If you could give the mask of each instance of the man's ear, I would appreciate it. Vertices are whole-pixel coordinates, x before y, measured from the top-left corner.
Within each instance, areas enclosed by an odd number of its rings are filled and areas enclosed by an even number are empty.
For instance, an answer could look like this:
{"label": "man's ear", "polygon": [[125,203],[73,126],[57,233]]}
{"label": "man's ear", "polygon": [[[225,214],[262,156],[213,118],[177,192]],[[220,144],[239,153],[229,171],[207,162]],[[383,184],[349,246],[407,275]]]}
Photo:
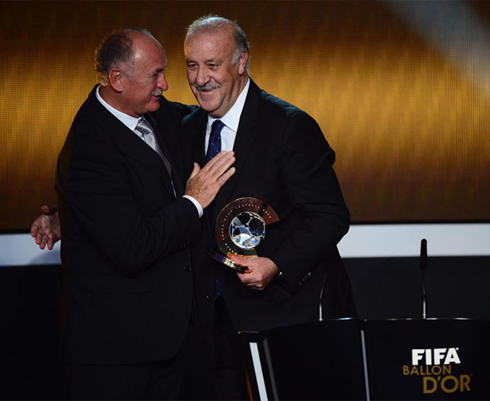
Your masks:
{"label": "man's ear", "polygon": [[114,90],[119,93],[123,91],[123,85],[124,75],[120,69],[114,68],[110,70],[108,75],[109,79],[109,83]]}
{"label": "man's ear", "polygon": [[238,71],[240,75],[243,75],[246,71],[246,67],[248,59],[248,52],[247,50],[243,50],[241,55],[238,61],[239,67]]}

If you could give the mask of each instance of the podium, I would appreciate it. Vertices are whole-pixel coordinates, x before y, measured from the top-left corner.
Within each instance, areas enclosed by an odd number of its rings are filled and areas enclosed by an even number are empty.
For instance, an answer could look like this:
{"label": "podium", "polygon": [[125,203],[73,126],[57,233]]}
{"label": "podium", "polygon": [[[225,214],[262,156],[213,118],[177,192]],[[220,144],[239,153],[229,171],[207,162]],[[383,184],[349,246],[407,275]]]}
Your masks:
{"label": "podium", "polygon": [[291,326],[260,332],[243,332],[239,334],[242,343],[248,391],[250,400],[490,400],[490,321],[469,319],[432,319],[406,319],[372,320],[341,319]]}
{"label": "podium", "polygon": [[360,321],[353,319],[340,319],[284,327],[261,332],[240,332],[239,336],[241,340],[246,368],[247,388],[250,400],[366,400],[366,387],[364,375],[362,339],[360,335]]}

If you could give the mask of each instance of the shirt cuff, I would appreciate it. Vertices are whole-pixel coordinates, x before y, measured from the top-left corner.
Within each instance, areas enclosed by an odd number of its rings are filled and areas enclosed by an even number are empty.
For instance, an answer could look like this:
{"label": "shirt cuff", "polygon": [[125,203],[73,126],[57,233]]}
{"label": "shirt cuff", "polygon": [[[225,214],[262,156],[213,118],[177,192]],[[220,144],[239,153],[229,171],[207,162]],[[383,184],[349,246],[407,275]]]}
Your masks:
{"label": "shirt cuff", "polygon": [[183,195],[183,198],[185,198],[189,200],[193,203],[197,210],[200,218],[203,216],[203,209],[199,202],[194,198],[191,196],[187,195]]}

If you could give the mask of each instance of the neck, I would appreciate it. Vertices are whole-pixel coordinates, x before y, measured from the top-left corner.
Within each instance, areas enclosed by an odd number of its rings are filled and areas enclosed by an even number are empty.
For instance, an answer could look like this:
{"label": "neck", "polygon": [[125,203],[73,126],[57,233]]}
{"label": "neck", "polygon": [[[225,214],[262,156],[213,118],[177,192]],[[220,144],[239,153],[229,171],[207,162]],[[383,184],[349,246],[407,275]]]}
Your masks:
{"label": "neck", "polygon": [[105,102],[106,102],[111,106],[117,110],[121,112],[132,116],[133,117],[140,117],[140,115],[136,115],[128,111],[124,104],[121,100],[121,95],[117,92],[113,90],[110,86],[102,86],[102,84],[99,88],[99,94]]}
{"label": "neck", "polygon": [[244,74],[239,78],[238,88],[237,86],[237,92],[232,104],[230,106],[227,110],[223,112],[218,115],[208,114],[212,117],[218,119],[223,117],[235,104],[238,98],[241,94],[245,87],[247,83],[249,78],[248,75]]}

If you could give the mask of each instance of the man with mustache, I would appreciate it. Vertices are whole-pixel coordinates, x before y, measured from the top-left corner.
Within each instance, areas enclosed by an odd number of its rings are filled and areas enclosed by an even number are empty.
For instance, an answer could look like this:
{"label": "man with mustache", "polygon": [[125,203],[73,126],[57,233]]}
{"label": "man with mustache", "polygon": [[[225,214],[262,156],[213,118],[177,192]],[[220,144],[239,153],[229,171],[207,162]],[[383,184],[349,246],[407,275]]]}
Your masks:
{"label": "man with mustache", "polygon": [[[185,118],[179,135],[187,168],[193,162],[203,163],[209,156],[210,149],[216,150],[216,141],[221,145],[217,148],[235,151],[237,172],[220,190],[211,208],[206,209],[204,222],[207,226],[193,248],[193,255],[197,313],[202,331],[212,353],[207,358],[214,361],[214,399],[240,399],[240,378],[243,374],[235,341],[237,331],[259,331],[281,326],[355,315],[355,308],[349,280],[336,246],[349,229],[349,215],[333,167],[335,156],[316,122],[302,110],[261,90],[249,76],[249,45],[245,33],[235,22],[216,16],[207,16],[196,20],[188,27],[184,47],[189,85],[201,107]],[[214,222],[218,213],[230,202],[243,197],[254,197],[263,201],[277,212],[280,221],[267,226],[266,238],[256,249],[259,257],[242,258],[234,256],[232,260],[250,269],[245,275],[209,258],[208,249],[216,247]]]}
{"label": "man with mustache", "polygon": [[67,313],[61,354],[67,363],[71,397],[77,399],[175,399],[179,397],[183,363],[182,348],[190,319],[192,292],[191,254],[188,245],[199,234],[203,209],[209,205],[222,185],[233,173],[234,152],[222,152],[202,168],[196,164],[185,183],[175,135],[182,117],[190,111],[189,106],[168,102],[161,94],[168,88],[165,73],[167,62],[164,50],[160,44],[148,31],[136,27],[115,31],[104,39],[96,52],[95,64],[100,84],[96,85],[76,115],[58,159],[56,186],[63,239],[61,250],[63,269],[67,278]]}
{"label": "man with mustache", "polygon": [[[349,227],[349,215],[333,167],[335,154],[328,144],[316,122],[302,110],[262,91],[248,75],[249,45],[245,33],[234,21],[210,15],[194,21],[189,27],[184,46],[189,84],[201,108],[185,118],[179,137],[187,167],[196,161],[202,165],[208,155],[212,126],[218,119],[222,125],[219,140],[222,149],[235,151],[237,172],[221,189],[212,206],[205,211],[204,232],[194,244],[193,259],[198,324],[207,345],[198,349],[212,365],[212,370],[200,370],[199,374],[213,373],[211,394],[198,393],[197,398],[224,399],[230,400],[243,398],[240,389],[241,368],[234,338],[238,330],[262,330],[280,326],[355,315],[355,309],[350,283],[336,246]],[[214,220],[223,206],[239,197],[255,197],[271,205],[279,215],[280,221],[267,227],[266,239],[257,249],[259,257],[244,259],[233,256],[233,261],[249,267],[248,274],[239,274],[210,258],[206,251],[215,247]],[[52,246],[42,227],[42,219],[46,221],[45,229],[50,228],[50,216],[44,216],[32,232],[40,246]]]}

